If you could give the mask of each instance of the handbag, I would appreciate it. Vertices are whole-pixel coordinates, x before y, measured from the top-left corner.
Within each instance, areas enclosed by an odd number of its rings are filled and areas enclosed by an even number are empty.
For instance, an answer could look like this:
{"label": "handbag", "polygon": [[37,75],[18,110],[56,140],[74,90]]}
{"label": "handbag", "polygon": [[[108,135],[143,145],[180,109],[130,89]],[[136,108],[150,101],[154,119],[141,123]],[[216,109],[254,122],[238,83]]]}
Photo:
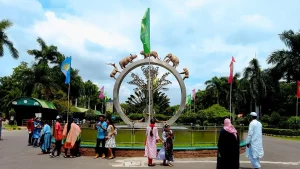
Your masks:
{"label": "handbag", "polygon": [[159,152],[156,159],[159,160],[165,160],[165,148],[163,145]]}

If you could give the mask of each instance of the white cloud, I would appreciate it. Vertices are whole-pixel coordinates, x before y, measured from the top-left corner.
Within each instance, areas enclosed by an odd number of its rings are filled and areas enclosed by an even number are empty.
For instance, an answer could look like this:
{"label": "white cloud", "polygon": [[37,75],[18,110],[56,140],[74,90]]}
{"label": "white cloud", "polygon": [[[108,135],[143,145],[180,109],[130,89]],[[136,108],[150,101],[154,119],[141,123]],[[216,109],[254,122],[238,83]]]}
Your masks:
{"label": "white cloud", "polygon": [[267,18],[263,16],[256,14],[254,15],[245,15],[241,17],[242,21],[248,25],[251,26],[256,26],[262,28],[269,29],[273,28],[273,25],[271,21]]}
{"label": "white cloud", "polygon": [[[232,55],[236,58],[235,71],[241,72],[253,57],[256,52],[263,69],[267,66],[265,59],[270,52],[283,46],[276,34],[270,38],[255,39],[235,37],[235,42],[228,42],[228,36],[242,34],[243,31],[260,30],[271,32],[281,32],[283,20],[286,27],[300,25],[294,22],[290,24],[284,19],[276,17],[268,11],[268,7],[257,7],[257,1],[221,0],[187,0],[180,3],[164,0],[146,1],[135,1],[135,3],[119,0],[112,2],[101,0],[90,0],[88,4],[83,0],[68,0],[64,1],[52,0],[43,5],[38,0],[0,0],[0,15],[13,21],[14,25],[9,31],[10,38],[14,41],[21,54],[20,60],[31,62],[33,58],[26,53],[27,49],[39,48],[36,42],[38,36],[42,37],[48,45],[52,44],[57,46],[62,53],[74,56],[74,68],[79,69],[84,80],[90,79],[100,87],[104,85],[111,98],[115,80],[109,77],[112,68],[104,63],[111,62],[118,64],[119,60],[131,53],[138,54],[142,48],[139,35],[141,19],[147,7],[151,8],[151,47],[158,52],[160,58],[171,52],[179,57],[180,63],[177,69],[180,73],[183,67],[187,67],[190,73],[190,78],[185,81],[188,94],[193,89],[205,88],[204,82],[213,76],[229,75],[229,63]],[[171,89],[165,93],[171,98],[172,104],[178,104],[180,98],[179,85],[171,73],[168,78],[173,83],[167,86]],[[131,77],[125,77],[120,93],[120,100],[124,101],[132,92],[133,87],[127,84]],[[0,62],[0,68],[11,69],[16,65],[16,61],[9,61],[10,57],[6,51],[5,63]],[[160,76],[165,73],[166,69],[160,68]],[[296,20],[298,15],[293,15],[289,20]],[[94,50],[90,49],[87,42],[91,43]],[[133,71],[142,76],[141,70]],[[56,4],[62,9],[56,9]],[[288,12],[288,6],[283,12]],[[252,42],[240,43],[248,40]],[[50,6],[54,1],[54,7]],[[144,58],[139,55],[138,59]],[[254,8],[256,13],[252,14]]]}
{"label": "white cloud", "polygon": [[47,19],[43,21],[37,21],[34,26],[34,30],[38,36],[45,38],[47,40],[55,40],[59,45],[69,49],[74,50],[78,52],[83,55],[89,54],[89,52],[85,50],[84,45],[85,41],[88,40],[94,43],[99,45],[99,47],[103,47],[111,49],[127,50],[133,48],[132,41],[128,38],[123,36],[117,32],[113,33],[98,26],[88,22],[84,21],[84,19],[76,17],[70,17],[63,19],[64,18],[59,18],[52,12],[46,12],[45,15]]}

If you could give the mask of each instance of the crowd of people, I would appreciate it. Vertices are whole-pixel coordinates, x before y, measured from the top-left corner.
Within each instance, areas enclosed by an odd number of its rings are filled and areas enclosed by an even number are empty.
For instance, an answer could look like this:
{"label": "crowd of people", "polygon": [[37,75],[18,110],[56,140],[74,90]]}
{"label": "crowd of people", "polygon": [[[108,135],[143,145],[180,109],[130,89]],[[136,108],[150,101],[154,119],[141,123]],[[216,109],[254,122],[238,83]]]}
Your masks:
{"label": "crowd of people", "polygon": [[[36,147],[40,146],[41,150],[41,154],[50,154],[50,157],[60,157],[62,145],[65,151],[64,154],[64,158],[80,156],[79,146],[80,148],[81,128],[75,123],[71,117],[62,129],[61,124],[62,119],[61,116],[57,116],[55,125],[53,127],[53,131],[51,136],[51,129],[47,121],[42,121],[38,118],[33,118],[28,121],[27,126],[29,133],[28,145],[31,146]],[[155,125],[156,119],[150,119],[150,125],[146,128],[145,151],[144,156],[148,158],[148,166],[155,166],[152,159],[162,160],[164,166],[173,166],[172,162],[174,161],[173,150],[173,146],[174,134],[169,125],[165,124],[161,139],[158,133],[158,129]],[[240,156],[240,141],[238,133],[234,126],[231,123],[230,119],[226,118],[224,121],[224,126],[221,130],[218,142],[217,169],[240,169],[240,164],[239,160]],[[100,157],[110,159],[115,158],[115,152],[116,144],[115,137],[117,134],[117,130],[111,119],[105,120],[105,116],[99,116],[99,122],[94,126],[97,131],[97,138],[94,158],[96,159]],[[264,155],[262,140],[262,124],[257,119],[257,114],[253,111],[251,114],[251,120],[246,141],[246,155],[255,169],[261,168],[260,160]],[[51,152],[51,139],[53,135],[55,141],[55,145]],[[157,154],[157,144],[159,140],[163,146]]]}
{"label": "crowd of people", "polygon": [[[173,151],[173,145],[174,133],[170,129],[170,125],[165,124],[161,140],[159,136],[157,127],[155,127],[155,119],[152,119],[149,126],[147,127],[146,131],[145,152],[145,156],[148,157],[148,166],[155,166],[152,159],[163,160],[163,165],[172,167],[174,165],[170,163],[174,160]],[[217,167],[215,168],[219,169],[240,169],[240,141],[238,133],[234,126],[232,124],[230,119],[226,118],[224,121],[224,126],[221,130],[218,142]],[[263,145],[262,140],[262,125],[257,119],[257,115],[254,111],[250,114],[251,120],[249,127],[248,134],[246,141],[246,155],[255,169],[261,169],[260,160],[264,155]],[[156,145],[158,141],[162,142],[163,146],[157,154],[157,147]]]}
{"label": "crowd of people", "polygon": [[[52,128],[52,133],[51,128],[47,121],[43,121],[39,118],[34,117],[28,120],[27,127],[29,135],[28,142],[28,146],[40,147],[41,151],[40,155],[45,154],[49,154],[52,158],[61,156],[61,149],[64,148],[64,158],[72,158],[77,157],[81,155],[79,150],[81,141],[81,130],[79,125],[75,123],[73,118],[71,117],[68,118],[68,122],[63,127],[61,126],[62,120],[62,116],[57,116],[56,121]],[[97,141],[95,151],[95,158],[98,158],[101,154],[102,158],[114,159],[115,155],[114,150],[116,148],[115,137],[117,133],[116,128],[113,123],[111,119],[104,120],[104,116],[101,115],[99,118],[99,122],[94,127],[98,130],[97,135]],[[51,152],[52,137],[56,141]]]}
{"label": "crowd of people", "polygon": [[[43,121],[39,118],[34,117],[27,122],[27,127],[29,135],[28,142],[28,146],[40,147],[41,151],[40,155],[44,154],[48,154],[52,157],[59,157],[61,153],[62,143],[65,151],[64,158],[80,156],[80,150],[79,152],[80,142],[80,138],[81,130],[78,125],[74,123],[73,118],[70,117],[68,121],[62,129],[61,125],[62,119],[61,115],[56,117],[56,122],[53,127],[51,133],[51,128],[47,121]],[[55,140],[55,144],[51,152],[52,136]],[[56,151],[57,151],[57,155],[54,155]]]}

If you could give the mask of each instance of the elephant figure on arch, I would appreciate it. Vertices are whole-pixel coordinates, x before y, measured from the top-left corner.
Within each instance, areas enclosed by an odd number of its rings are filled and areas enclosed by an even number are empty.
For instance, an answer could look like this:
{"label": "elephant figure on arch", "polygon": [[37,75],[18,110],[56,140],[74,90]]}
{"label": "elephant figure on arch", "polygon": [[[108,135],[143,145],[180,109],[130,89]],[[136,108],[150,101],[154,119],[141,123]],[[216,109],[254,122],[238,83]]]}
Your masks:
{"label": "elephant figure on arch", "polygon": [[[174,55],[171,53],[169,53],[164,59],[165,63],[166,62],[169,63],[171,61],[173,63],[173,67],[175,68],[179,65],[179,61],[178,57]],[[167,60],[165,60],[166,59],[167,57]]]}

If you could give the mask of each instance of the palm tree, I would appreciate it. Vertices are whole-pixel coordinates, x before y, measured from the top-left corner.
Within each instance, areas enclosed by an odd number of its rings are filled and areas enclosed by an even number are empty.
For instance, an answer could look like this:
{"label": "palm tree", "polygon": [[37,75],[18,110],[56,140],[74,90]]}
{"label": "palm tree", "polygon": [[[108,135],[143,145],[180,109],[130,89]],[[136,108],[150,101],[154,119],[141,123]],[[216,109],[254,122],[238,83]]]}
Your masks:
{"label": "palm tree", "polygon": [[38,62],[39,66],[41,64],[45,67],[47,66],[49,61],[51,62],[49,63],[57,63],[57,58],[60,56],[62,56],[58,51],[56,46],[50,45],[52,46],[47,46],[47,45],[43,39],[39,37],[37,40],[37,41],[41,48],[40,50],[35,49],[31,50],[29,50],[26,52],[30,55],[33,55]]}
{"label": "palm tree", "polygon": [[10,28],[13,24],[13,23],[8,20],[4,20],[0,21],[0,57],[3,57],[4,55],[4,46],[3,48],[4,44],[9,50],[11,55],[14,59],[18,59],[19,57],[19,53],[15,47],[14,46],[13,42],[9,40],[9,39],[6,33],[5,34],[6,29]]}
{"label": "palm tree", "polygon": [[217,99],[217,104],[220,104],[220,98],[223,88],[222,90],[222,86],[224,86],[224,80],[222,80],[222,79],[215,76],[211,80],[207,80],[205,83],[206,87],[206,90],[211,94]]}
{"label": "palm tree", "polygon": [[[138,89],[136,90],[135,90],[134,94],[133,94],[129,96],[127,101],[126,102],[128,106],[128,110],[129,109],[132,111],[129,113],[136,113],[143,112],[147,103],[147,91],[143,91]],[[156,108],[154,107],[159,108],[155,111],[163,114],[163,112],[168,108],[170,103],[170,99],[164,94],[166,93],[158,92],[154,92],[153,95],[153,103],[154,103],[153,107]]]}
{"label": "palm tree", "polygon": [[261,112],[260,114],[261,103],[262,99],[266,96],[266,87],[263,74],[260,67],[258,60],[254,58],[249,62],[249,66],[245,68],[244,73],[244,78],[248,80],[249,81],[249,85],[251,96],[255,103],[255,104],[256,113],[257,111],[262,118]]}
{"label": "palm tree", "polygon": [[274,69],[278,70],[277,71],[282,73],[281,77],[286,77],[287,81],[290,82],[291,80],[295,81],[300,80],[300,32],[296,33],[295,33],[291,30],[287,31],[284,31],[280,36],[281,41],[284,42],[288,49],[289,50],[278,50],[272,53],[266,61],[270,64],[275,64]]}

